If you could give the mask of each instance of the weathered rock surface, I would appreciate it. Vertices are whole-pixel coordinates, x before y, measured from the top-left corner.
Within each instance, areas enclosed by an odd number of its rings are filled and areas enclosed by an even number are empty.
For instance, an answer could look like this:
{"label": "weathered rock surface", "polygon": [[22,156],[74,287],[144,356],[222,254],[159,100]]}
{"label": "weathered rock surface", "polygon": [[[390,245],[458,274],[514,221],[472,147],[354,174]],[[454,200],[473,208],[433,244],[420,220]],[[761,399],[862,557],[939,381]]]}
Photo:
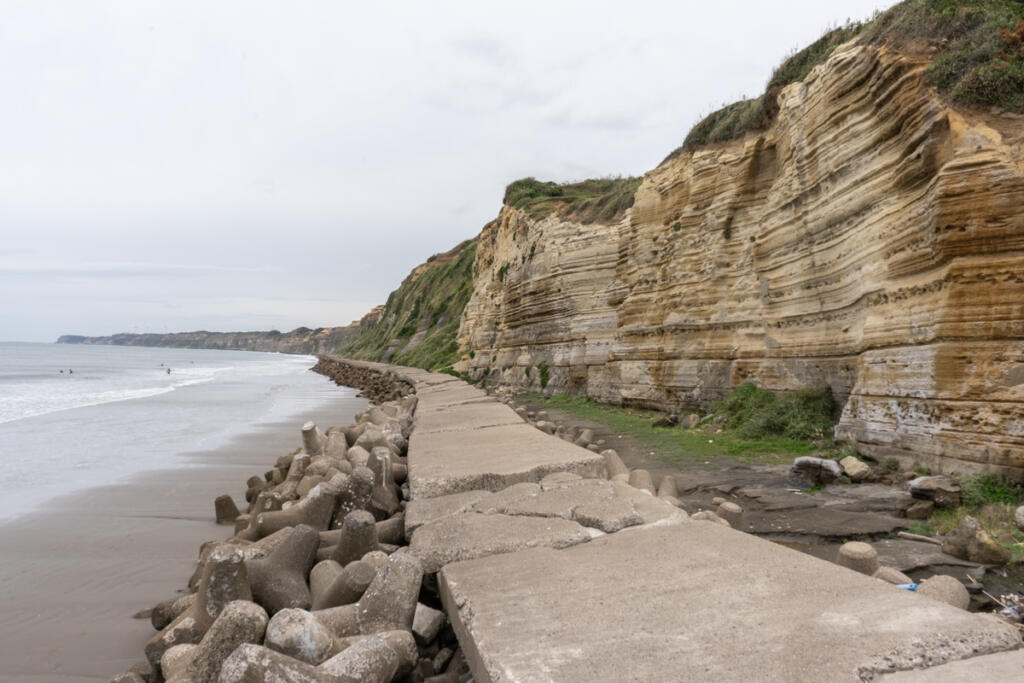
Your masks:
{"label": "weathered rock surface", "polygon": [[778,96],[779,114],[770,128],[735,141],[677,153],[646,174],[631,211],[619,222],[582,224],[553,213],[539,220],[508,206],[480,233],[474,270],[474,291],[461,322],[460,341],[474,354],[463,361],[472,376],[550,392],[569,390],[603,402],[637,404],[674,412],[703,407],[746,379],[775,391],[827,384],[844,406],[837,434],[876,459],[893,456],[920,461],[936,472],[993,469],[1024,479],[1024,284],[1019,253],[1024,243],[1024,178],[1015,122],[950,109],[924,81],[921,62],[873,47],[846,46]]}

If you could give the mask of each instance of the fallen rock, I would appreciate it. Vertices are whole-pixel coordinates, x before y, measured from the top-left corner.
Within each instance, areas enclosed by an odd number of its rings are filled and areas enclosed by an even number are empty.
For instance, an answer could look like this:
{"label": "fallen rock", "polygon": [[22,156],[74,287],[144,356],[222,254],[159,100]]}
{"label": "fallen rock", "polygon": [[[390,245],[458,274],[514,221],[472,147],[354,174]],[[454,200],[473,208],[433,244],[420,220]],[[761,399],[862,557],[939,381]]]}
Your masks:
{"label": "fallen rock", "polygon": [[1024,532],[1024,505],[1017,507],[1014,517],[1017,528]]}
{"label": "fallen rock", "polygon": [[956,481],[949,477],[942,475],[924,476],[915,478],[908,483],[908,490],[914,498],[933,501],[937,508],[952,508],[960,505],[962,489]]}
{"label": "fallen rock", "polygon": [[908,519],[919,520],[924,520],[929,518],[934,510],[935,506],[934,502],[927,500],[918,500],[905,509],[905,515]]}
{"label": "fallen rock", "polygon": [[840,459],[839,464],[844,472],[852,481],[857,482],[861,481],[868,477],[870,473],[870,467],[856,457],[850,456]]}
{"label": "fallen rock", "polygon": [[812,456],[802,456],[795,459],[790,469],[790,484],[806,488],[820,484],[828,484],[840,479],[843,472],[838,462],[829,459]]}
{"label": "fallen rock", "polygon": [[680,427],[687,429],[694,429],[701,423],[701,416],[695,413],[691,413],[680,419]]}
{"label": "fallen rock", "polygon": [[678,425],[679,419],[678,414],[668,414],[660,417],[652,422],[652,427],[673,427]]}
{"label": "fallen rock", "polygon": [[938,601],[944,602],[960,609],[967,610],[970,603],[970,596],[967,590],[959,580],[947,575],[937,575],[922,581],[918,584],[917,593]]}
{"label": "fallen rock", "polygon": [[445,613],[418,602],[414,615],[412,630],[416,640],[420,645],[425,645],[433,641],[437,636],[446,619]]}
{"label": "fallen rock", "polygon": [[945,538],[942,545],[942,551],[953,556],[982,564],[1005,564],[1010,558],[1010,553],[995,541],[976,519],[970,516],[966,516],[952,533]]}

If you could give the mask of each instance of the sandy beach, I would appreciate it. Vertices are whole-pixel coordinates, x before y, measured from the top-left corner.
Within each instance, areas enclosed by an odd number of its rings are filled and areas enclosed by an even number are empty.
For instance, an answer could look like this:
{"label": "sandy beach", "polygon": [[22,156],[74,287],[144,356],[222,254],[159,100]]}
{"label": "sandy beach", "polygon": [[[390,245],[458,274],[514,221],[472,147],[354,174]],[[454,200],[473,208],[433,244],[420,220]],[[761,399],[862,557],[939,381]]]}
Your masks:
{"label": "sandy beach", "polygon": [[240,507],[244,504],[244,482],[249,476],[266,471],[278,456],[300,445],[299,429],[303,420],[311,419],[323,426],[347,424],[368,403],[363,399],[342,397],[290,421],[263,425],[216,451],[188,454],[181,467],[145,473],[122,483],[82,491],[53,500],[42,510],[0,526],[0,677],[5,683],[92,681],[105,680],[142,659],[144,644],[154,633],[148,619],[132,619],[133,615],[183,590],[195,566],[199,545],[206,540],[227,538],[232,528],[213,523],[213,500],[219,493],[232,493]]}

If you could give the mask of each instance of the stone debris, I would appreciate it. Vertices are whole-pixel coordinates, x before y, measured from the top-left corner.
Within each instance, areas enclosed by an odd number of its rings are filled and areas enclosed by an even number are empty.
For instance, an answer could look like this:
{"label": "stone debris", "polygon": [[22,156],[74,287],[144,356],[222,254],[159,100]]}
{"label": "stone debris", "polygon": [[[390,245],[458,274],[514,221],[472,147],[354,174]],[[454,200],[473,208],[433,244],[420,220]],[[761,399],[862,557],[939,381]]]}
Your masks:
{"label": "stone debris", "polygon": [[917,594],[946,603],[963,610],[967,610],[970,603],[970,595],[962,583],[953,577],[946,575],[939,574],[924,580],[918,583]]}
{"label": "stone debris", "polygon": [[911,495],[915,498],[932,501],[937,508],[953,508],[960,505],[962,489],[958,483],[950,477],[942,475],[924,476],[915,478],[908,483],[908,489]]}
{"label": "stone debris", "polygon": [[956,529],[943,540],[942,547],[943,552],[953,556],[982,564],[990,564],[1001,565],[1007,563],[1011,556],[1010,552],[1001,546],[982,526],[976,519],[967,515],[959,524]]}
{"label": "stone debris", "polygon": [[802,456],[795,459],[790,470],[790,481],[795,487],[806,488],[822,484],[829,484],[838,480],[843,475],[843,471],[838,462],[830,459],[811,456]]}
{"label": "stone debris", "polygon": [[836,564],[870,576],[875,574],[879,569],[878,553],[871,545],[861,542],[847,542],[838,549]]}

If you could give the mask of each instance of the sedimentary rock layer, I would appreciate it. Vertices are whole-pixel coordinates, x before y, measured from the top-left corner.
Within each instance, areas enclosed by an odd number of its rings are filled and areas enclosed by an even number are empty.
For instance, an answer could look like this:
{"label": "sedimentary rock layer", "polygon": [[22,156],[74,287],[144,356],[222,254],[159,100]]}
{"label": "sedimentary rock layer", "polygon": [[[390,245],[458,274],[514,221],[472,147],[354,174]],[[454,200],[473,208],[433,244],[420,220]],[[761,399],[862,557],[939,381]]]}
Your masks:
{"label": "sedimentary rock layer", "polygon": [[947,106],[922,79],[923,62],[873,47],[847,45],[779,95],[780,112],[770,128],[733,142],[685,151],[646,174],[629,215],[614,224],[580,224],[553,214],[539,221],[509,206],[480,234],[472,296],[459,331],[471,375],[551,391],[570,390],[601,401],[674,409],[703,408],[746,379],[775,391],[828,384],[844,408],[836,434],[870,455],[912,458],[944,472],[989,469],[1024,479],[1024,162],[1020,142],[1024,122],[1015,117],[958,111]]}

